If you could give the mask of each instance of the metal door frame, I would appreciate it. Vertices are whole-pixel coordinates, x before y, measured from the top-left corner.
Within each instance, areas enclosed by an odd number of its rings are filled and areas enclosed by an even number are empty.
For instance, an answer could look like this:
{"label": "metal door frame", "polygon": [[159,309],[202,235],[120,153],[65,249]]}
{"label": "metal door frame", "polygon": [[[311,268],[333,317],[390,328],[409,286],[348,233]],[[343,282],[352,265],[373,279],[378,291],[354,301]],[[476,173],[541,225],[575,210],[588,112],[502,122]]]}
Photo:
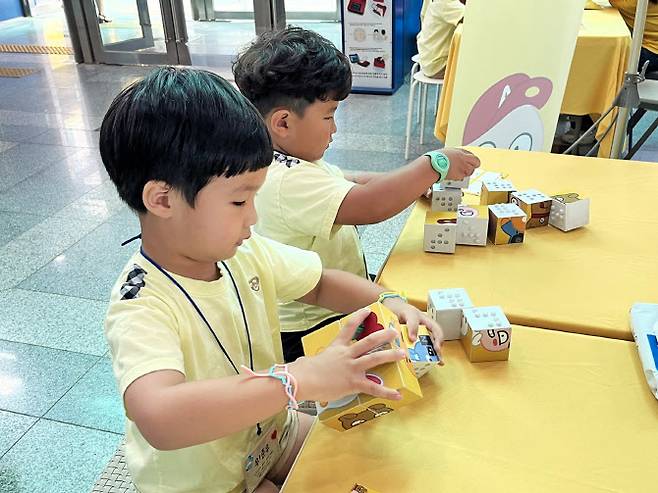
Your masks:
{"label": "metal door frame", "polygon": [[[228,20],[247,20],[251,19],[258,20],[259,3],[263,8],[268,8],[263,4],[270,3],[281,3],[281,7],[285,12],[285,6],[283,1],[275,0],[272,2],[268,0],[254,0],[254,12],[228,11],[216,10],[207,8],[202,12],[196,12],[199,18],[195,20],[205,21]],[[292,11],[286,13],[286,17],[298,20],[315,20],[337,22],[341,22],[341,0],[335,0],[336,5],[333,11],[310,12]]]}
{"label": "metal door frame", "polygon": [[[154,45],[150,19],[140,7],[147,5],[147,0],[136,0],[142,28],[142,37],[109,44],[104,44],[97,18],[95,0],[63,0],[65,13],[75,54],[76,61],[83,63],[98,63],[122,65],[142,64],[147,65],[191,65],[191,57],[187,44],[188,38],[183,0],[159,0],[164,31],[166,52],[154,53],[147,53],[136,51]],[[284,0],[253,0],[256,34],[285,27],[286,19]]]}

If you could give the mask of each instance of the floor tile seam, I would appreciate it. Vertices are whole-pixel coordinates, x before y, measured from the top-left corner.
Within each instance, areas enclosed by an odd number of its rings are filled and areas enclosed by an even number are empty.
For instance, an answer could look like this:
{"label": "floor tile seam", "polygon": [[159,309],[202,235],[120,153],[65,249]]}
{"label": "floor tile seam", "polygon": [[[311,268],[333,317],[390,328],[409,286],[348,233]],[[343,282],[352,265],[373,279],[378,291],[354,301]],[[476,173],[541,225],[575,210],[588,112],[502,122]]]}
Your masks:
{"label": "floor tile seam", "polygon": [[[106,351],[101,354],[97,354],[87,353],[79,351],[75,351],[47,346],[42,344],[38,344],[13,340],[0,337],[0,343],[6,342],[14,344],[18,344],[28,346],[55,351],[68,353],[74,355],[91,357],[96,359],[105,357]],[[98,361],[93,361],[92,365]]]}
{"label": "floor tile seam", "polygon": [[98,362],[102,356],[95,361],[70,385],[40,417],[40,419],[46,419],[45,417],[75,386],[83,380],[83,378],[89,374],[91,370]]}
{"label": "floor tile seam", "polygon": [[[23,144],[30,143],[29,141],[42,135],[51,130],[52,130],[52,128],[46,127],[38,127],[42,129],[42,131],[37,134],[36,134],[31,137],[24,140],[9,140],[9,142],[15,142],[19,144]],[[11,125],[14,126],[22,126],[20,125]],[[37,127],[34,125],[28,125],[30,126]],[[4,126],[0,123],[0,127]],[[1,137],[0,140],[4,140]],[[29,126],[27,125],[21,125],[24,126]],[[3,124],[6,125],[8,124]]]}
{"label": "floor tile seam", "polygon": [[[58,256],[72,248],[82,241],[85,238],[94,232],[107,221],[102,221],[90,230],[64,249],[63,251],[54,256],[49,258],[42,264],[37,267],[25,277],[19,279],[13,284],[6,288],[0,289],[0,292],[15,288],[33,275],[39,272],[50,263]],[[25,232],[21,234],[21,236],[40,224],[42,224],[47,220],[54,216],[54,214],[42,221]],[[78,198],[55,213],[56,214],[78,200]],[[10,242],[8,242],[1,248],[5,248]]]}
{"label": "floor tile seam", "polygon": [[[34,416],[28,414],[20,413],[16,413],[13,411],[6,411],[11,412],[17,414],[34,418],[36,418],[34,422],[10,445],[4,452],[0,453],[0,464],[3,458],[19,443],[22,438],[26,436],[28,432],[34,428],[35,426],[41,419],[40,417]],[[0,409],[1,411],[5,409]]]}
{"label": "floor tile seam", "polygon": [[102,299],[90,298],[76,295],[64,294],[57,292],[43,290],[26,287],[15,286],[17,287],[11,288],[11,290],[16,291],[22,291],[35,293],[44,294],[55,296],[61,298],[95,302],[102,303],[106,305],[109,301],[109,293],[107,299]]}

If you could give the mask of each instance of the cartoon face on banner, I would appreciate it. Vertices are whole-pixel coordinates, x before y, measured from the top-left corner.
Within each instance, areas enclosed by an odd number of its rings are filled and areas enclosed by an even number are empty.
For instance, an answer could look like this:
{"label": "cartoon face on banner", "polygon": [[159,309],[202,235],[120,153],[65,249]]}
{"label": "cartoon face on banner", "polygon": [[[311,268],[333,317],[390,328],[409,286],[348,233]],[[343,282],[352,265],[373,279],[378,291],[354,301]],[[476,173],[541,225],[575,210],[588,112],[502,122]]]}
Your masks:
{"label": "cartoon face on banner", "polygon": [[543,149],[544,125],[539,111],[547,102],[552,94],[553,84],[548,78],[542,77],[530,78],[527,74],[517,73],[504,78],[486,90],[474,105],[466,121],[463,138],[463,145],[531,151]]}

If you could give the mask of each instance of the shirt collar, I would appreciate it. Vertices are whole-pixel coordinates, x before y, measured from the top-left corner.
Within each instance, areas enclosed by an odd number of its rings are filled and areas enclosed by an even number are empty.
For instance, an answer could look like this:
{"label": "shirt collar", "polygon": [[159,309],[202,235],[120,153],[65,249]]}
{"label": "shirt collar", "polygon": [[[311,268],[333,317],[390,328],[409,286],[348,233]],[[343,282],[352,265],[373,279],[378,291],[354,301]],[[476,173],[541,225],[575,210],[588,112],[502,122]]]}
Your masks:
{"label": "shirt collar", "polygon": [[292,166],[300,164],[301,160],[278,151],[274,149],[274,161],[285,164],[286,167],[291,168]]}

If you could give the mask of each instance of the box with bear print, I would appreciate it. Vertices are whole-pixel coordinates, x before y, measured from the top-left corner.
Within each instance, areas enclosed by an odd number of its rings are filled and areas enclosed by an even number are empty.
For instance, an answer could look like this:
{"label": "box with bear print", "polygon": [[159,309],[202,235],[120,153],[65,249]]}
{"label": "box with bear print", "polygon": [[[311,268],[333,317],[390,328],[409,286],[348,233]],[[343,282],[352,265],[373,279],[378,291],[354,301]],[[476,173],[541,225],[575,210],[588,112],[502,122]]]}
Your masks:
{"label": "box with bear print", "polygon": [[[348,430],[392,412],[421,398],[422,393],[411,362],[407,359],[393,363],[389,363],[375,367],[367,372],[366,377],[376,383],[399,391],[403,398],[397,402],[362,393],[350,395],[335,401],[317,403],[318,417],[321,422],[339,431]],[[395,348],[409,351],[402,336],[400,323],[394,313],[380,303],[375,303],[369,306],[370,314],[356,330],[354,337],[355,342],[377,331],[389,328],[395,329],[399,335],[392,343],[377,347],[373,351]],[[313,356],[321,352],[332,343],[342,328],[349,322],[351,314],[302,338],[305,356]]]}

